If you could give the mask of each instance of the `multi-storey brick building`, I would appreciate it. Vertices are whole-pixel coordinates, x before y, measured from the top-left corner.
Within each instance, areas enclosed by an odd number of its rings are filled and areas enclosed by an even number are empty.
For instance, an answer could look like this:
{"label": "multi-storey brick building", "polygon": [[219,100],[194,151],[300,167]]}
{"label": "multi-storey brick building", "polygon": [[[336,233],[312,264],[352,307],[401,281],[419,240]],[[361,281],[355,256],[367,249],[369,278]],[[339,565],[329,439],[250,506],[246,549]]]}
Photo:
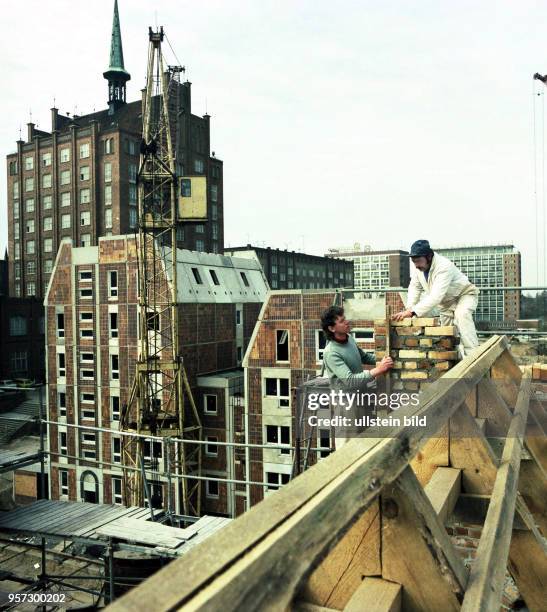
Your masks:
{"label": "multi-storey brick building", "polygon": [[[56,423],[49,428],[49,446],[51,453],[51,498],[113,503],[122,503],[121,440],[115,433],[76,429],[69,425],[86,425],[118,430],[121,412],[127,404],[135,372],[138,348],[137,261],[136,239],[130,236],[100,237],[98,246],[73,248],[69,239],[61,244],[45,299],[48,418]],[[216,442],[242,441],[240,427],[242,409],[243,382],[242,359],[267,291],[267,284],[259,264],[255,261],[177,249],[180,350],[202,421],[204,439],[208,441],[203,454],[203,472],[212,477],[234,477],[236,460],[232,447],[223,447]],[[233,515],[235,508],[234,487],[212,480],[205,483],[204,511]],[[166,497],[166,477],[160,443],[146,443],[145,458],[153,472],[150,483],[153,496],[159,506]],[[178,489],[173,487],[173,499],[177,499]]]}
{"label": "multi-storey brick building", "polygon": [[[245,371],[246,400],[245,422],[240,426],[246,433],[246,442],[253,444],[295,445],[295,423],[299,416],[293,391],[304,381],[319,374],[321,370],[325,338],[320,326],[320,318],[323,311],[334,303],[340,304],[341,293],[331,290],[271,291],[263,306],[243,363]],[[263,483],[267,485],[237,485],[239,495],[236,499],[238,514],[244,512],[246,495],[249,507],[259,502],[266,495],[289,481],[295,456],[290,449],[248,448],[238,450],[240,462],[236,466],[237,479]],[[359,346],[369,352],[375,352],[374,320],[386,318],[386,297],[391,308],[401,309],[402,305],[401,294],[390,291],[385,297],[365,299],[362,292],[343,291],[345,315],[351,321],[353,334]],[[330,453],[330,430],[319,428],[313,433],[312,448],[325,450],[310,453],[310,463]],[[310,433],[302,430],[303,439]]]}
{"label": "multi-storey brick building", "polygon": [[224,254],[240,257],[253,258],[260,262],[270,285],[272,289],[354,288],[354,278],[353,265],[349,262],[328,257],[323,257],[292,251],[253,246],[249,244],[244,247],[232,247],[225,249]]}
{"label": "multi-storey brick building", "polygon": [[399,250],[386,250],[374,251],[368,247],[362,249],[360,244],[356,243],[353,247],[345,248],[331,248],[326,256],[335,259],[341,259],[353,262],[354,268],[354,288],[361,290],[380,290],[388,288],[407,287],[410,280],[410,273],[408,252]]}
{"label": "multi-storey brick building", "polygon": [[[137,224],[137,178],[142,127],[142,100],[126,103],[126,83],[130,78],[124,67],[118,10],[115,4],[109,69],[103,74],[108,82],[108,109],[81,116],[61,115],[56,107],[51,109],[51,131],[38,130],[32,122],[28,124],[27,139],[17,141],[17,152],[7,155],[8,193],[8,236],[10,296],[43,296],[53,268],[56,253],[63,238],[70,238],[78,246],[97,245],[99,237],[134,232]],[[207,223],[179,225],[176,244],[181,248],[223,253],[223,212],[222,161],[210,155],[210,117],[192,115],[190,82],[177,82],[177,72],[172,72],[169,88],[169,107],[175,146],[177,176],[199,175],[207,177],[208,198]]]}

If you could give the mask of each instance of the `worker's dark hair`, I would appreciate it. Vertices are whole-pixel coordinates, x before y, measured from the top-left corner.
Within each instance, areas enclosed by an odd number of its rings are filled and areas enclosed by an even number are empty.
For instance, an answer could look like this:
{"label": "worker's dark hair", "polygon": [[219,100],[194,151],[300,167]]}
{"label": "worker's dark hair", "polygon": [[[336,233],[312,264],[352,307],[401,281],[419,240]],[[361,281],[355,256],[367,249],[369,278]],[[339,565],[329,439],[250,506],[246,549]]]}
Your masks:
{"label": "worker's dark hair", "polygon": [[329,326],[331,326],[335,324],[337,318],[344,314],[344,309],[339,306],[331,306],[322,313],[321,319],[321,323],[322,329],[327,339],[331,340],[335,335],[329,330]]}

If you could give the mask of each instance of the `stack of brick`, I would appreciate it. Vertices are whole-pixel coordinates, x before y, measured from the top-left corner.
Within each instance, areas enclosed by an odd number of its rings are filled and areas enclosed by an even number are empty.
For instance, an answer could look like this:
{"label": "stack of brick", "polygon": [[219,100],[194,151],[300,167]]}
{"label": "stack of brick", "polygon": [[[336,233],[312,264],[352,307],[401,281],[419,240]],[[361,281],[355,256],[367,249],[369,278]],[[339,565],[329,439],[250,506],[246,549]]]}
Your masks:
{"label": "stack of brick", "polygon": [[[453,367],[458,359],[458,353],[457,346],[459,342],[456,328],[452,326],[441,326],[437,318],[409,318],[399,322],[390,321],[390,342],[389,346],[390,354],[394,361],[394,366],[390,374],[393,391],[419,391],[421,384],[433,381]],[[376,320],[375,325],[375,347],[377,361],[387,354],[387,346],[386,337],[387,329],[386,320]]]}

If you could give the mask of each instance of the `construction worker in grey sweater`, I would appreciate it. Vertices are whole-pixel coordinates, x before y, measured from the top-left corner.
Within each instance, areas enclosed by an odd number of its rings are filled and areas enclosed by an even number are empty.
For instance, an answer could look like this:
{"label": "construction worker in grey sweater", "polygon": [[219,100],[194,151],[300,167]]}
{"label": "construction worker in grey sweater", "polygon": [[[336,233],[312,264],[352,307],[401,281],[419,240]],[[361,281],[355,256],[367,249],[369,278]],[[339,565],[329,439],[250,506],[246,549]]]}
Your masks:
{"label": "construction worker in grey sweater", "polygon": [[[324,373],[331,380],[331,387],[342,388],[346,391],[357,391],[393,367],[393,361],[390,356],[386,356],[377,365],[374,355],[369,354],[359,348],[350,332],[350,324],[345,316],[343,308],[336,306],[331,306],[323,314],[321,318],[322,328],[329,342],[323,352]],[[340,448],[349,438],[359,434],[358,429],[350,426],[338,431],[340,435],[336,435],[336,447]],[[355,402],[349,410],[340,407],[339,413],[353,420],[359,417],[357,406]],[[370,370],[363,370],[363,364],[377,366]]]}

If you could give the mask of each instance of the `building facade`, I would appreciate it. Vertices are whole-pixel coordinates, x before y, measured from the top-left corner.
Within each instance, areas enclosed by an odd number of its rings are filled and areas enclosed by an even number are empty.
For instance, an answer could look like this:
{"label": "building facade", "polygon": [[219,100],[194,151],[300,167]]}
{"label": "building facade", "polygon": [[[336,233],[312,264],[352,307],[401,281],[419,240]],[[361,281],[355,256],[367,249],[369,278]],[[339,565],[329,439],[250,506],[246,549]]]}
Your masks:
{"label": "building facade", "polygon": [[362,249],[360,243],[355,243],[352,248],[330,248],[326,257],[345,260],[353,262],[354,268],[354,288],[360,290],[380,290],[388,288],[408,287],[410,279],[408,252],[399,250],[372,251],[369,246]]}
{"label": "building facade", "polygon": [[252,246],[248,244],[244,247],[233,247],[225,249],[224,253],[228,255],[255,259],[260,262],[271,288],[275,290],[280,289],[354,288],[353,267],[350,263],[328,257],[316,256],[292,251]]}
{"label": "building facade", "polygon": [[[120,429],[120,415],[127,405],[135,374],[138,351],[137,256],[136,239],[130,236],[100,237],[98,246],[73,248],[69,240],[61,244],[46,297],[47,418],[56,423],[49,428],[51,498],[123,504],[121,438],[116,432]],[[241,440],[243,382],[242,359],[267,292],[267,284],[258,262],[178,249],[177,254],[179,329],[181,353],[202,423],[204,440],[208,442],[202,454],[202,473],[213,478],[231,477],[235,472],[235,451],[216,443]],[[168,482],[161,443],[147,442],[144,453],[154,505],[165,505]],[[212,479],[204,483],[202,508],[208,513],[229,515],[235,512],[235,491],[226,484]],[[78,425],[105,428],[113,431],[101,432],[73,427]],[[173,484],[171,500],[179,499],[180,490]]]}
{"label": "building facade", "polygon": [[[453,248],[440,248],[435,251],[451,260],[477,287],[516,287],[521,286],[521,253],[512,245],[488,245],[486,246],[472,246]],[[480,293],[478,306],[474,316],[477,321],[499,321],[508,320],[515,321],[520,318],[520,291],[488,291],[484,290]]]}
{"label": "building facade", "polygon": [[[56,253],[63,239],[70,238],[76,246],[98,245],[98,237],[136,232],[137,223],[137,179],[142,128],[142,100],[126,103],[126,83],[130,78],[124,67],[118,11],[115,4],[109,69],[103,75],[108,82],[108,109],[81,116],[61,115],[56,107],[51,109],[51,128],[49,132],[37,129],[33,123],[28,123],[27,139],[17,141],[17,150],[7,156],[8,210],[8,238],[10,295],[19,297],[44,295],[52,271]],[[181,248],[223,253],[223,200],[222,161],[210,155],[210,117],[192,115],[190,82],[179,83],[176,71],[170,75],[169,104],[178,176],[203,176],[207,178],[208,199],[207,222],[198,224],[180,224],[177,233],[177,245]]]}

